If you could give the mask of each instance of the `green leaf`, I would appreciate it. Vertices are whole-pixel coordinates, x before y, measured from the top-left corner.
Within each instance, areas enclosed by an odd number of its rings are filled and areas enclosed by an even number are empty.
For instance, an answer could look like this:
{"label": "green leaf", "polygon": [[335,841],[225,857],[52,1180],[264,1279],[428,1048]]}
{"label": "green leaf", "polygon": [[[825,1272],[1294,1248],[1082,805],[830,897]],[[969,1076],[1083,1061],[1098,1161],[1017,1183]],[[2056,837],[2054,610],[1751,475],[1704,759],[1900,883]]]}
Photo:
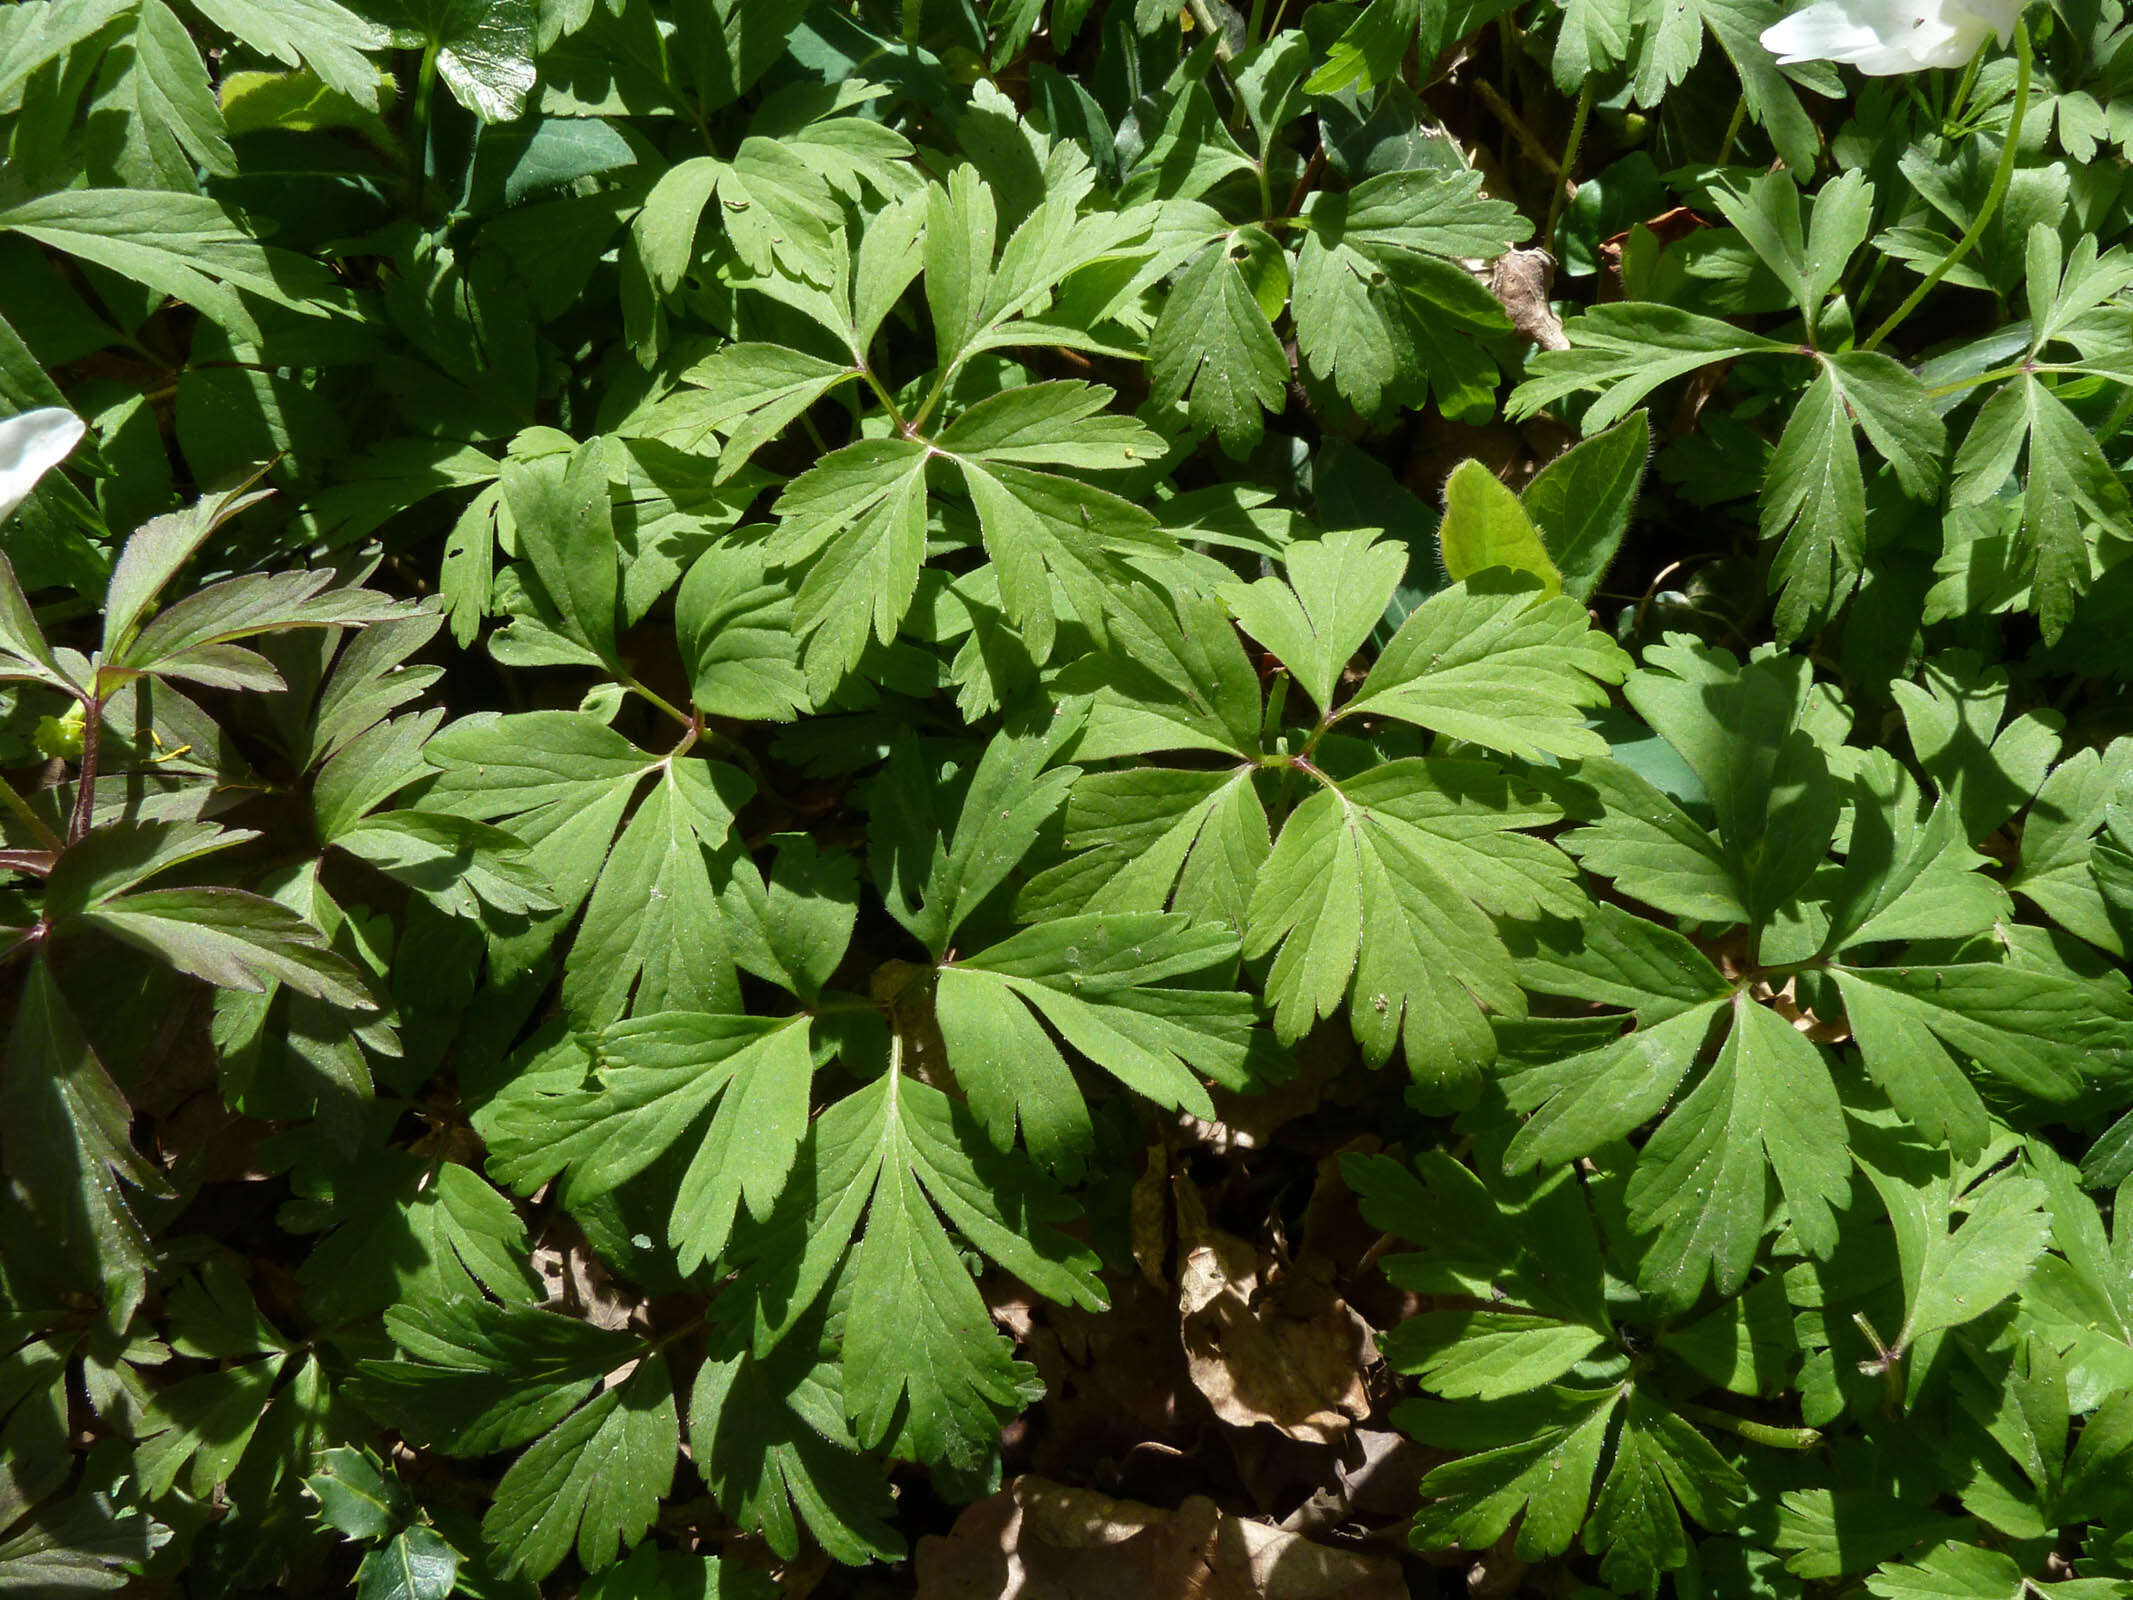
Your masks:
{"label": "green leaf", "polygon": [[750,136],[741,142],[730,165],[720,170],[715,196],[728,245],[750,270],[760,275],[778,270],[822,284],[830,281],[833,255],[845,248],[834,224],[838,210],[827,183],[798,153],[771,139]]}
{"label": "green leaf", "polygon": [[[1309,379],[1326,384],[1362,417],[1375,419],[1397,403],[1417,409],[1431,393],[1447,414],[1482,417],[1493,411],[1496,365],[1473,338],[1506,332],[1509,319],[1487,288],[1454,263],[1408,246],[1405,236],[1434,237],[1441,231],[1433,226],[1349,229],[1348,197],[1320,191],[1297,263],[1291,307],[1303,371]],[[1493,234],[1487,254],[1498,255],[1509,245],[1492,212],[1478,233]],[[1464,230],[1445,228],[1441,232],[1459,238]]]}
{"label": "green leaf", "polygon": [[768,1224],[742,1233],[734,1251],[744,1270],[718,1303],[745,1320],[754,1306],[754,1350],[761,1356],[791,1331],[839,1274],[851,1295],[842,1349],[842,1402],[862,1447],[973,1467],[991,1450],[1000,1418],[1037,1396],[1033,1372],[1012,1359],[944,1225],[1043,1296],[1093,1309],[1104,1304],[1092,1255],[1048,1226],[1068,1214],[1060,1199],[1017,1159],[994,1151],[971,1114],[908,1075],[893,1060],[890,1069],[813,1120],[791,1184]]}
{"label": "green leaf", "polygon": [[1744,1287],[1767,1221],[1767,1172],[1783,1195],[1794,1235],[1813,1254],[1826,1258],[1837,1246],[1837,1222],[1832,1210],[1846,1205],[1850,1169],[1844,1120],[1830,1071],[1816,1046],[1768,1007],[1737,999],[1732,1026],[1716,1063],[1665,1118],[1641,1152],[1626,1194],[1630,1222],[1641,1230],[1656,1230],[1639,1281],[1663,1289],[1673,1304],[1693,1303],[1707,1273],[1720,1294],[1734,1294]]}
{"label": "green leaf", "polygon": [[1584,607],[1566,596],[1543,597],[1535,580],[1523,574],[1495,573],[1457,583],[1424,601],[1403,623],[1355,694],[1338,712],[1341,718],[1364,714],[1388,716],[1525,759],[1604,755],[1607,742],[1588,725],[1585,709],[1605,704],[1608,684],[1622,681],[1630,663],[1612,642],[1590,627]]}
{"label": "green leaf", "polygon": [[197,194],[196,168],[216,177],[231,177],[237,169],[221,111],[199,52],[178,17],[160,0],[136,0],[130,33],[120,37],[107,64],[116,68],[94,101],[110,170],[121,182],[137,190]]}
{"label": "green leaf", "polygon": [[1231,930],[1176,914],[1096,915],[1055,919],[940,969],[935,1009],[951,1067],[971,1106],[1003,1149],[1010,1146],[1018,1117],[1031,1155],[1050,1168],[1074,1161],[1094,1138],[1089,1115],[1066,1062],[1038,1020],[1042,1019],[1083,1056],[1156,1103],[1211,1119],[1215,1108],[1194,1072],[1241,1089],[1253,1018],[1249,997],[1199,985],[1235,962],[1238,945]]}
{"label": "green leaf", "polygon": [[2020,867],[2008,887],[2038,906],[2064,928],[2119,954],[2122,937],[2092,865],[2093,836],[2106,820],[2111,799],[2122,787],[2128,761],[2133,759],[2133,744],[2120,740],[2101,753],[2093,749],[2078,752],[2054,768],[2035,794],[2035,803],[2022,831]]}
{"label": "green leaf", "polygon": [[1222,596],[1241,625],[1281,659],[1323,715],[1333,710],[1335,688],[1345,667],[1370,636],[1405,571],[1406,554],[1390,542],[1376,542],[1368,531],[1349,530],[1293,545],[1285,556],[1286,581],[1270,577],[1223,587]]}
{"label": "green leaf", "polygon": [[[1102,635],[1110,591],[1131,581],[1121,556],[1168,554],[1173,546],[1151,513],[1119,497],[1065,477],[1037,472],[981,455],[961,458],[962,475],[977,511],[987,553],[992,557],[1007,618],[1020,630],[1035,662],[1048,661],[1056,637],[1057,615],[1051,588],[1056,582],[1070,600],[1076,617],[1092,632]],[[954,449],[953,429],[942,441],[943,449]]]}
{"label": "green leaf", "polygon": [[1542,922],[1506,931],[1524,986],[1538,991],[1621,1006],[1634,1011],[1640,1026],[1649,1027],[1681,1012],[1730,995],[1731,989],[1721,973],[1694,943],[1668,926],[1643,919],[1615,905],[1603,903],[1587,908],[1577,922]]}
{"label": "green leaf", "polygon": [[722,1509],[739,1524],[759,1529],[768,1545],[788,1560],[798,1553],[802,1520],[822,1548],[847,1565],[902,1557],[906,1547],[894,1524],[895,1504],[876,1464],[860,1452],[846,1416],[835,1353],[802,1330],[760,1359],[747,1352],[714,1352],[699,1369],[689,1405],[688,1430],[693,1458]]}
{"label": "green leaf", "polygon": [[1226,453],[1242,458],[1257,445],[1263,433],[1263,412],[1282,406],[1291,369],[1288,357],[1271,324],[1268,311],[1245,277],[1248,264],[1256,280],[1278,275],[1281,303],[1287,300],[1287,257],[1263,229],[1252,227],[1225,234],[1202,252],[1169,290],[1152,333],[1149,353],[1154,404],[1168,410],[1189,399],[1188,420],[1195,432],[1215,431]]}
{"label": "green leaf", "polygon": [[1352,20],[1328,52],[1326,60],[1303,85],[1307,94],[1333,94],[1354,85],[1363,92],[1394,77],[1427,13],[1434,12],[1435,29],[1442,29],[1444,6],[1425,0],[1374,0]]}
{"label": "green leaf", "polygon": [[1984,932],[2012,910],[2004,890],[1978,870],[1989,864],[1964,843],[1965,821],[1957,807],[1943,804],[1927,809],[1915,782],[1886,752],[1874,751],[1861,760],[1853,777],[1853,822],[1843,874],[1830,904],[1830,928],[1823,947],[1834,950],[1886,940],[1967,938]]}
{"label": "green leaf", "polygon": [[359,1449],[343,1446],[322,1453],[315,1470],[304,1479],[305,1487],[318,1502],[320,1519],[347,1538],[371,1540],[391,1538],[412,1516],[412,1501],[396,1476],[389,1481],[372,1459]]}
{"label": "green leaf", "polygon": [[1660,385],[1714,363],[1760,353],[1793,353],[1795,348],[1751,334],[1718,320],[1651,303],[1599,305],[1565,322],[1570,349],[1537,352],[1531,361],[1531,375],[1513,394],[1506,409],[1513,418],[1529,416],[1569,396],[1589,391],[1602,395],[1585,412],[1582,429],[1589,435],[1623,419]]}
{"label": "green leaf", "polygon": [[1490,1155],[1501,1141],[1492,1139],[1478,1168],[1471,1169],[1438,1150],[1417,1157],[1412,1172],[1387,1156],[1344,1156],[1341,1171],[1358,1196],[1368,1221],[1416,1244],[1417,1251],[1386,1257],[1387,1277],[1412,1293],[1499,1300],[1563,1322],[1611,1330],[1598,1237],[1575,1173],[1566,1169],[1532,1177],[1510,1177]]}
{"label": "green leaf", "polygon": [[338,314],[342,305],[325,270],[302,256],[257,243],[222,204],[202,196],[112,188],[72,190],[25,201],[0,210],[0,231],[15,231],[61,252],[108,269],[157,293],[185,302],[233,332],[256,340],[259,326],[239,296],[240,290],[313,318]]}
{"label": "green leaf", "polygon": [[536,81],[534,64],[536,8],[531,0],[379,0],[371,9],[382,21],[418,35],[412,42],[432,53],[437,74],[454,98],[479,120],[492,123],[508,122],[519,115]]}
{"label": "green leaf", "polygon": [[1399,1370],[1415,1376],[1434,1393],[1449,1399],[1497,1400],[1556,1381],[1606,1342],[1602,1330],[1514,1312],[1462,1311],[1425,1313],[1402,1322],[1385,1341],[1386,1359]]}
{"label": "green leaf", "polygon": [[1445,483],[1445,512],[1438,529],[1441,558],[1448,577],[1457,584],[1489,568],[1503,567],[1538,579],[1543,596],[1558,596],[1563,590],[1562,575],[1543,546],[1538,532],[1520,500],[1482,462],[1468,459],[1454,468]]}
{"label": "green leaf", "polygon": [[1412,1537],[1419,1548],[1485,1548],[1504,1536],[1514,1519],[1520,1523],[1511,1548],[1521,1560],[1541,1560],[1568,1550],[1586,1516],[1603,1449],[1623,1399],[1622,1392],[1556,1388],[1482,1406],[1410,1401],[1395,1409],[1395,1421],[1424,1444],[1472,1453],[1434,1468],[1423,1481],[1420,1492],[1434,1501],[1419,1512]]}
{"label": "green leaf", "polygon": [[1730,653],[1674,639],[1645,652],[1645,668],[1629,676],[1624,691],[1629,702],[1695,772],[1711,802],[1737,894],[1752,923],[1762,924],[1797,893],[1825,857],[1836,824],[1840,801],[1823,755],[1801,723],[1811,680],[1804,657],[1764,655],[1741,666]]}
{"label": "green leaf", "polygon": [[2072,618],[2076,599],[2087,590],[2097,567],[2094,547],[2100,534],[2133,538],[2133,503],[2087,428],[2064,403],[2034,375],[2024,374],[1993,393],[1979,410],[1953,465],[1949,501],[1956,506],[1981,504],[1997,499],[2027,445],[2018,569],[2030,577],[2032,601],[2048,642],[2058,639]]}
{"label": "green leaf", "polygon": [[[859,376],[855,369],[772,344],[740,342],[726,345],[681,374],[685,385],[659,402],[637,428],[640,436],[658,439],[692,453],[701,453],[712,436],[723,436],[715,481],[728,481],[764,446],[824,396]],[[648,210],[661,191],[656,186]]]}
{"label": "green leaf", "polygon": [[795,624],[805,642],[802,659],[810,684],[820,696],[858,662],[870,635],[884,645],[893,641],[909,609],[926,552],[926,446],[912,439],[861,440],[831,453],[786,485],[773,509],[780,525],[766,552],[778,564],[807,566],[794,603]]}
{"label": "green leaf", "polygon": [[1849,352],[1829,359],[1792,414],[1770,463],[1761,512],[1762,537],[1785,539],[1772,567],[1772,579],[1785,585],[1777,616],[1780,638],[1792,639],[1846,598],[1864,567],[1866,529],[1865,487],[1852,430],[1854,418],[1889,458],[1906,492],[1921,499],[1937,489],[1945,432],[1916,377],[1889,358],[1868,352]]}
{"label": "green leaf", "polygon": [[204,15],[246,44],[293,67],[307,66],[321,82],[370,110],[379,110],[382,73],[363,52],[385,49],[391,38],[385,29],[333,0],[203,0],[199,7]]}
{"label": "green leaf", "polygon": [[52,1594],[94,1593],[121,1589],[135,1583],[135,1573],[170,1536],[169,1530],[138,1509],[121,1513],[104,1494],[87,1491],[47,1509],[0,1544],[0,1581],[29,1591]]}
{"label": "green leaf", "polygon": [[1559,571],[1564,592],[1588,603],[1619,547],[1634,508],[1650,450],[1650,432],[1645,413],[1637,412],[1612,428],[1582,441],[1542,468],[1518,498],[1539,531],[1549,557]]}
{"label": "green leaf", "polygon": [[614,1563],[623,1547],[634,1546],[647,1530],[672,1483],[681,1430],[671,1380],[663,1354],[646,1354],[629,1377],[601,1392],[526,1450],[505,1474],[482,1524],[485,1539],[503,1551],[502,1573],[545,1577],[575,1549],[580,1564],[592,1572]]}
{"label": "green leaf", "polygon": [[377,1005],[354,967],[328,948],[322,934],[305,918],[272,900],[230,887],[141,891],[105,899],[65,920],[61,931],[96,930],[159,958],[179,971],[222,988],[256,992],[274,983],[348,1010],[373,1011]]}
{"label": "green leaf", "polygon": [[101,650],[105,659],[115,658],[129,649],[157,597],[213,533],[228,521],[265,498],[267,493],[239,489],[203,498],[182,511],[151,520],[130,537],[113,567],[105,600]]}
{"label": "green leaf", "polygon": [[764,580],[760,560],[743,548],[716,544],[696,559],[674,598],[677,641],[690,670],[693,702],[703,714],[757,721],[787,721],[810,705],[808,686],[795,661],[791,594],[784,586]]}
{"label": "green leaf", "polygon": [[362,1394],[413,1439],[460,1455],[482,1455],[523,1445],[572,1414],[605,1376],[642,1352],[634,1337],[530,1305],[496,1303],[468,1296],[408,1301],[387,1309],[384,1326],[401,1353],[398,1360],[366,1359],[359,1364]]}
{"label": "green leaf", "polygon": [[402,1531],[387,1545],[366,1555],[357,1572],[356,1600],[446,1600],[456,1591],[462,1557],[439,1533],[427,1527],[415,1526]]}
{"label": "green leaf", "polygon": [[676,1194],[667,1234],[681,1272],[689,1273],[724,1250],[743,1198],[754,1216],[766,1217],[787,1179],[808,1118],[808,1097],[813,1071],[807,1021],[669,1012],[615,1024],[599,1035],[589,1082],[546,1084],[531,1076],[505,1090],[482,1119],[496,1178],[526,1193],[562,1175],[567,1202],[576,1206],[598,1199],[649,1167],[687,1133],[700,1128],[700,1140]]}
{"label": "green leaf", "polygon": [[1900,1260],[1905,1309],[1903,1325],[1890,1347],[1902,1352],[1926,1335],[1970,1322],[2018,1292],[2033,1263],[2042,1255],[2051,1231],[2043,1183],[2001,1172],[1967,1188],[1949,1173],[1947,1160],[1912,1147],[1861,1148],[1860,1164],[1882,1199],[1893,1228]]}
{"label": "green leaf", "polygon": [[507,458],[501,466],[501,485],[523,555],[529,560],[568,637],[604,662],[616,662],[615,609],[618,585],[611,501],[605,447],[597,439],[577,446],[567,457]]}
{"label": "green leaf", "polygon": [[1726,852],[1717,839],[1668,795],[1623,764],[1612,760],[1581,762],[1574,781],[1594,792],[1604,807],[1598,820],[1567,835],[1562,846],[1589,869],[1622,883],[1634,884],[1637,897],[1658,910],[1707,922],[1733,924],[1750,920]]}
{"label": "green leaf", "polygon": [[724,1009],[738,1005],[730,953],[703,852],[723,845],[735,811],[753,787],[738,770],[695,759],[666,764],[615,842],[564,966],[563,1001],[575,1016],[600,1025],[626,1014],[692,1007]]}
{"label": "green leaf", "polygon": [[1291,812],[1252,894],[1244,951],[1248,960],[1276,954],[1264,983],[1280,1040],[1291,1043],[1348,997],[1350,1020],[1366,1062],[1381,1065],[1403,1039],[1410,1073],[1449,1098],[1470,1094],[1496,1049],[1485,1013],[1519,1018],[1525,1009],[1509,955],[1489,915],[1575,914],[1567,862],[1551,847],[1512,830],[1544,825],[1558,814],[1548,803],[1526,796],[1485,762],[1404,759],[1320,788]]}
{"label": "green leaf", "polygon": [[300,1167],[292,1182],[299,1195],[277,1217],[292,1232],[334,1227],[297,1269],[308,1312],[327,1326],[345,1326],[374,1318],[391,1304],[488,1294],[505,1301],[534,1300],[538,1285],[525,1263],[528,1231],[508,1199],[468,1167],[365,1146],[359,1157],[323,1171]]}
{"label": "green leaf", "polygon": [[723,845],[735,811],[753,790],[738,770],[688,756],[656,758],[582,713],[537,712],[461,719],[430,741],[423,755],[442,770],[424,806],[504,826],[528,847],[527,861],[558,908],[492,950],[492,963],[502,970],[522,969],[555,942],[582,906],[586,915],[565,961],[564,1001],[581,1021],[598,1027],[623,1015],[673,1009],[739,1009],[719,905],[704,852]]}
{"label": "green leaf", "polygon": [[6,1075],[0,1093],[9,1133],[4,1149],[5,1171],[25,1189],[31,1214],[63,1250],[88,1264],[117,1301],[130,1305],[154,1253],[143,1223],[122,1187],[156,1198],[172,1192],[161,1172],[135,1149],[130,1138],[131,1107],[98,1058],[40,954],[31,960],[9,1038]]}
{"label": "green leaf", "polygon": [[773,836],[778,853],[766,883],[750,860],[734,861],[724,894],[737,962],[747,970],[812,1002],[845,960],[858,914],[858,862],[839,850],[822,854],[809,834],[791,833]]}
{"label": "green leaf", "polygon": [[1042,723],[1013,725],[995,737],[971,772],[959,800],[929,771],[915,741],[899,742],[870,802],[870,867],[887,910],[938,959],[946,954],[958,928],[1007,877],[1035,844],[1039,827],[1058,810],[1080,770],[1071,766],[1045,770],[1078,728],[1078,718],[1061,715]]}
{"label": "green leaf", "polygon": [[[2035,971],[2016,966],[1979,963],[1947,966],[1833,967],[1836,981],[1862,1038],[1884,1027],[1890,1049],[1920,1046],[1919,1029],[2014,1088],[2048,1101],[2067,1101],[2079,1093],[2102,1052],[2121,1051],[2133,1043],[2133,1005],[2120,990],[2084,981],[2070,973]],[[1941,1049],[1928,1049],[1922,1058],[1938,1066],[1946,1057]]]}
{"label": "green leaf", "polygon": [[2049,710],[2027,710],[2001,726],[2008,707],[2008,676],[2002,668],[1986,668],[1969,652],[1951,651],[1928,662],[1922,671],[1923,684],[1898,681],[1890,685],[1920,766],[1960,813],[1962,836],[1968,843],[1983,840],[2036,798],[2028,826],[2042,826],[2048,833],[2055,819],[2040,791],[2060,744],[2057,715]]}

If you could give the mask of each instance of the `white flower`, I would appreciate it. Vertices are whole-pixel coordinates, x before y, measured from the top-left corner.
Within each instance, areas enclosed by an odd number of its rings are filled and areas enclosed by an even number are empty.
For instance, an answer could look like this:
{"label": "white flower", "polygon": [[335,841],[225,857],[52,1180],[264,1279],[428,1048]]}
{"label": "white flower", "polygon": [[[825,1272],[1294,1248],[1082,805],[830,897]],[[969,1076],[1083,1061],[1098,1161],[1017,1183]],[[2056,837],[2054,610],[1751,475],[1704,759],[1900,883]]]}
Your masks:
{"label": "white flower", "polygon": [[1823,59],[1852,64],[1869,76],[1891,76],[1929,68],[1959,68],[1967,64],[1988,36],[1996,35],[2002,45],[2008,44],[2025,0],[1818,0],[1763,32],[1761,41],[1784,65]]}
{"label": "white flower", "polygon": [[28,496],[45,473],[63,461],[81,439],[86,428],[80,418],[64,408],[49,407],[29,411],[0,421],[0,522],[4,522]]}

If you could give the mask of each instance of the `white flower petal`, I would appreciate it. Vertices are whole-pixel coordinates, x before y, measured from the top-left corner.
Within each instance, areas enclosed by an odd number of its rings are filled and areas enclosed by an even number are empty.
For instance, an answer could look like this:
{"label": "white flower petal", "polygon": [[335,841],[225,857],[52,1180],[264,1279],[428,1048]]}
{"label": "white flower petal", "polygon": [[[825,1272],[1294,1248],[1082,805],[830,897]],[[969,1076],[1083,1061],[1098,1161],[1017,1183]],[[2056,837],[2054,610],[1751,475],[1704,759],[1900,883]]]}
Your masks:
{"label": "white flower petal", "polygon": [[1785,65],[1824,59],[1854,65],[1867,75],[1890,76],[1935,67],[1948,68],[1965,66],[1990,33],[1997,31],[2003,42],[2009,37],[2024,0],[1819,0],[1766,30],[1761,40]]}
{"label": "white flower petal", "polygon": [[0,521],[4,521],[26,499],[44,474],[65,459],[82,438],[86,428],[80,418],[64,408],[51,407],[29,411],[0,421]]}

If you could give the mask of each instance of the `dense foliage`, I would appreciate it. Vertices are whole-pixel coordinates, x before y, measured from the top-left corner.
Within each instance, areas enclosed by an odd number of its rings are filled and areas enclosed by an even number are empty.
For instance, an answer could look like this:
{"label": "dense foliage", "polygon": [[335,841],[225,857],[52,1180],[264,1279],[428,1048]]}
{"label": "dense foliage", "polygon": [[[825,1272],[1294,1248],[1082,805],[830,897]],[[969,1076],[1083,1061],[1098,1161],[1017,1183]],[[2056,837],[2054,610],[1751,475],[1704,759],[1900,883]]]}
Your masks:
{"label": "dense foliage", "polygon": [[[0,466],[16,499],[1,560],[0,1593],[640,1596],[995,1592],[949,1570],[976,1538],[1047,1595],[1040,1512],[1102,1490],[1160,1504],[1080,1516],[1099,1547],[1204,1493],[1268,1556],[1139,1593],[2039,1597],[2133,1595],[2133,1213],[2133,609],[2133,187],[2133,31],[2120,0],[2061,0],[2027,19],[1863,0],[1786,24],[1776,0],[1187,0],[20,0],[0,23]],[[1342,1490],[1394,1455],[1412,1471],[1391,1496]]]}

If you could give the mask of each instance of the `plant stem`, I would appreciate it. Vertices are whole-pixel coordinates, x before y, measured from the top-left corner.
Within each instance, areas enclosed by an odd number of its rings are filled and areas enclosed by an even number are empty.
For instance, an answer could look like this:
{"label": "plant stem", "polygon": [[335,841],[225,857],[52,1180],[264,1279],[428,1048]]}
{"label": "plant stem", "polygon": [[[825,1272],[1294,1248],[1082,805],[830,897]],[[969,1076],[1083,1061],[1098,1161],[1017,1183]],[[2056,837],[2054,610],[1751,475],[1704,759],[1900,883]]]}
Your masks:
{"label": "plant stem", "polygon": [[438,46],[432,40],[424,49],[411,108],[410,139],[412,158],[411,188],[418,213],[427,187],[431,106],[437,74]]}
{"label": "plant stem", "polygon": [[1533,132],[1497,89],[1484,78],[1476,77],[1471,81],[1476,94],[1529,158],[1542,167],[1559,187],[1564,183],[1564,173],[1557,163],[1554,154]]}
{"label": "plant stem", "polygon": [[93,696],[84,702],[83,745],[75,804],[69,825],[68,843],[79,842],[90,829],[93,818],[95,790],[100,758],[100,740],[103,701],[101,696]]}
{"label": "plant stem", "polygon": [[627,678],[622,685],[628,691],[634,693],[684,727],[700,732],[700,724],[688,714],[683,712],[655,692],[633,678]]}
{"label": "plant stem", "polygon": [[1965,233],[1904,301],[1860,348],[1872,352],[1910,315],[1942,278],[1969,254],[1996,213],[2010,183],[2028,100],[2032,66],[2031,46],[2025,23],[2016,21],[2013,41],[2017,59],[2017,86],[2005,142],[1985,201]]}
{"label": "plant stem", "polygon": [[1553,253],[1556,229],[1566,203],[1575,194],[1572,176],[1594,99],[1594,80],[1588,76],[1580,90],[1558,171],[1558,181],[1555,185],[1541,238],[1542,247]]}
{"label": "plant stem", "polygon": [[892,424],[900,434],[908,434],[909,430],[899,408],[889,392],[869,368],[863,368],[861,375],[886,410]]}
{"label": "plant stem", "polygon": [[1213,12],[1207,0],[1186,0],[1187,8],[1200,28],[1215,41],[1215,57],[1226,68],[1234,53],[1223,25]]}
{"label": "plant stem", "polygon": [[1724,166],[1730,157],[1735,143],[1744,122],[1747,109],[1747,100],[1744,92],[1738,98],[1725,132],[1715,165]]}
{"label": "plant stem", "polygon": [[1966,68],[1956,90],[1945,118],[1945,123],[1951,125],[1959,121],[1985,56],[1987,47],[1982,44]]}

